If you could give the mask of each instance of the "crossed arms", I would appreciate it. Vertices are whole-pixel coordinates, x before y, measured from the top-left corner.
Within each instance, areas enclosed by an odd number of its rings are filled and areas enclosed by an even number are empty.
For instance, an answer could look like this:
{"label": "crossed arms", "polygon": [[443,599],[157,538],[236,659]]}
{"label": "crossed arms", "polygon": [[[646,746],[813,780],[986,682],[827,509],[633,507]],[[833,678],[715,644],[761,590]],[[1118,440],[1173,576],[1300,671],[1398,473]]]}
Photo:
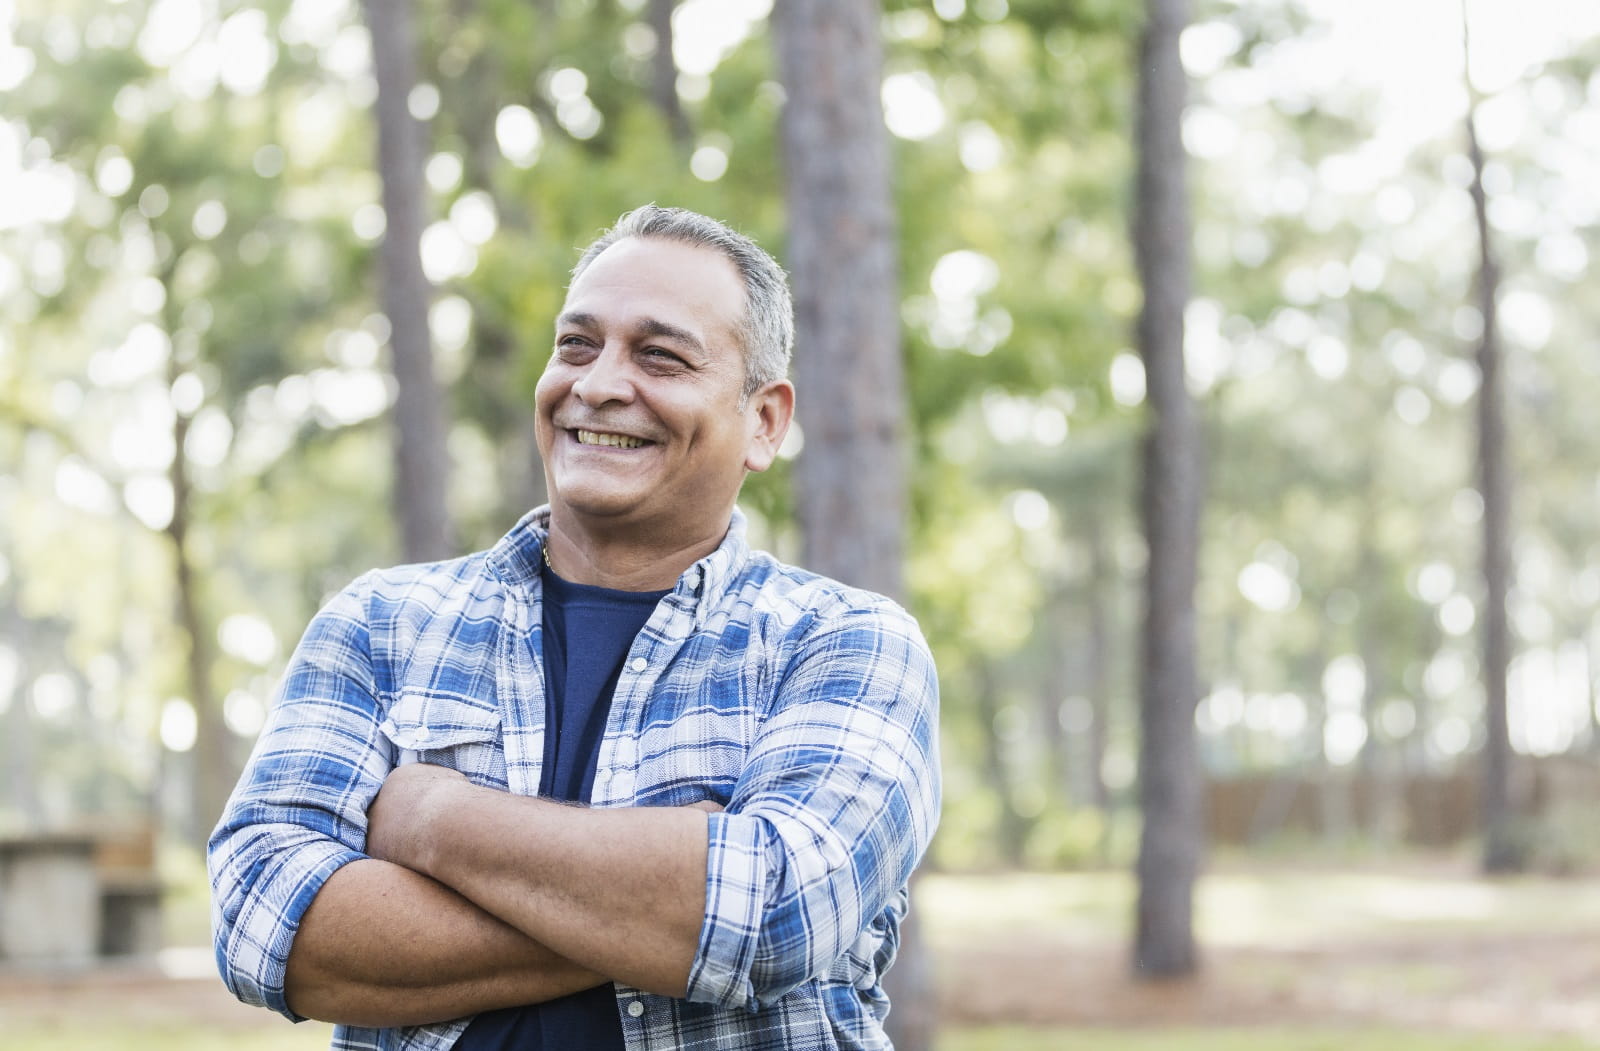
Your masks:
{"label": "crossed arms", "polygon": [[374,1027],[421,1024],[497,1008],[544,1001],[612,979],[669,996],[683,996],[704,916],[706,820],[704,807],[587,810],[471,785],[462,775],[442,767],[411,764],[394,770],[369,811],[367,851],[373,857],[341,867],[325,884],[302,919],[287,965],[286,992],[291,1009],[307,1017]]}
{"label": "crossed arms", "polygon": [[812,631],[784,674],[778,702],[744,748],[736,779],[718,794],[727,812],[691,807],[577,808],[475,785],[451,770],[418,764],[390,771],[390,748],[381,738],[369,634],[372,598],[358,581],[318,616],[297,651],[267,729],[211,845],[215,932],[224,977],[240,998],[284,1012],[367,1026],[418,1024],[548,999],[607,981],[731,1008],[757,1009],[833,966],[901,888],[931,835],[937,812],[936,686],[920,635],[876,611]]}

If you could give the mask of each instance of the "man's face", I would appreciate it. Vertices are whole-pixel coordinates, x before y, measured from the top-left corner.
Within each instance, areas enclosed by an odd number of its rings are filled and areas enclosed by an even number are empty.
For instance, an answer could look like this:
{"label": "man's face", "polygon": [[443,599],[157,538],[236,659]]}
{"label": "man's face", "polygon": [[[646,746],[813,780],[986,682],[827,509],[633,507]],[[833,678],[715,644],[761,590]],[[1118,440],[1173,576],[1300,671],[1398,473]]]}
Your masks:
{"label": "man's face", "polygon": [[788,422],[787,413],[773,434],[771,413],[761,393],[740,406],[745,370],[739,327],[745,308],[745,288],[734,264],[713,250],[665,240],[626,238],[608,248],[573,282],[556,326],[554,354],[536,389],[538,444],[544,458],[553,512],[577,525],[602,529],[650,527],[667,543],[686,530],[722,530],[747,470],[768,467]]}

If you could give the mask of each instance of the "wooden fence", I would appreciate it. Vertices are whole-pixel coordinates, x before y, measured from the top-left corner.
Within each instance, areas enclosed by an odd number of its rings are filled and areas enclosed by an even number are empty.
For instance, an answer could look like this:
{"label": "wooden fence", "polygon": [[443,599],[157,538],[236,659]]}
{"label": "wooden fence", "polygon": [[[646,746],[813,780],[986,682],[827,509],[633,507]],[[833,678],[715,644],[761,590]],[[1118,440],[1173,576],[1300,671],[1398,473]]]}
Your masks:
{"label": "wooden fence", "polygon": [[[1207,817],[1210,840],[1217,844],[1248,845],[1284,838],[1339,840],[1358,837],[1425,847],[1446,847],[1477,836],[1479,819],[1479,773],[1475,766],[1467,765],[1453,772],[1388,778],[1357,770],[1335,770],[1318,775],[1303,771],[1213,779],[1207,790]],[[1520,757],[1514,768],[1514,793],[1520,812],[1531,824],[1582,808],[1600,814],[1600,761],[1561,757],[1538,759]]]}

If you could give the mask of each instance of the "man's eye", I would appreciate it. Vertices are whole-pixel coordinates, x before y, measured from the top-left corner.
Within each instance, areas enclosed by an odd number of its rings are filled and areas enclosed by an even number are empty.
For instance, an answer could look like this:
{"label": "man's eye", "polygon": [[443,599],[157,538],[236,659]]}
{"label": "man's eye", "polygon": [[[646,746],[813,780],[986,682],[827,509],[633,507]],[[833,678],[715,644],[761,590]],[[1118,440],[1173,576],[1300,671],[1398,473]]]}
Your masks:
{"label": "man's eye", "polygon": [[661,347],[652,346],[646,348],[644,352],[646,356],[656,359],[673,362],[680,362],[683,360],[678,355]]}

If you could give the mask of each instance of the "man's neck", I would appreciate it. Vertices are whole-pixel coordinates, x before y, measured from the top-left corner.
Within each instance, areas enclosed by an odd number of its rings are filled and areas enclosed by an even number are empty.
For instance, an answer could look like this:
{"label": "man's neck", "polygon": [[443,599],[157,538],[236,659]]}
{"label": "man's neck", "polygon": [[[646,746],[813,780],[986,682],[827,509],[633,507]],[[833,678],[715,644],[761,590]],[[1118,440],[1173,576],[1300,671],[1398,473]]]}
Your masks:
{"label": "man's neck", "polygon": [[725,537],[730,519],[725,519],[719,532],[703,531],[698,534],[657,534],[644,537],[632,532],[606,532],[580,527],[553,513],[545,549],[547,563],[564,581],[624,591],[659,591],[673,588],[684,571],[717,548]]}

